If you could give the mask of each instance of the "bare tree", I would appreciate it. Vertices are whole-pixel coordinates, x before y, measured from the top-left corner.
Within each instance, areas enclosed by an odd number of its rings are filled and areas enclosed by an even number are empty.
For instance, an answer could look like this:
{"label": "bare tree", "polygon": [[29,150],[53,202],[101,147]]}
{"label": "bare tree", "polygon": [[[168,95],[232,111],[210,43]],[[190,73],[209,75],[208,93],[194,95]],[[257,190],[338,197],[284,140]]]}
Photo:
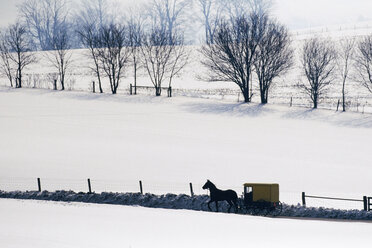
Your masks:
{"label": "bare tree", "polygon": [[338,63],[338,67],[342,81],[342,100],[343,112],[347,111],[346,110],[346,91],[345,89],[347,80],[349,76],[350,71],[352,68],[351,64],[354,58],[355,50],[355,38],[352,38],[348,39],[340,40],[339,44]]}
{"label": "bare tree", "polygon": [[6,41],[7,37],[6,38],[5,34],[0,34],[0,71],[4,74],[6,75],[10,82],[10,86],[13,87],[13,83],[14,73],[9,47]]}
{"label": "bare tree", "polygon": [[198,5],[201,11],[203,16],[202,21],[203,24],[205,29],[205,40],[207,44],[213,44],[213,39],[218,23],[219,20],[221,19],[222,9],[221,5],[220,5],[218,0],[198,0]]}
{"label": "bare tree", "polygon": [[236,18],[244,16],[248,16],[251,13],[255,13],[260,15],[267,14],[271,11],[273,5],[273,1],[271,0],[228,0],[230,1],[219,0],[221,5],[222,3],[225,8],[228,16],[231,20],[232,20]]}
{"label": "bare tree", "polygon": [[105,26],[101,29],[98,40],[98,58],[102,66],[103,70],[109,79],[111,88],[112,94],[116,94],[118,89],[121,78],[123,77],[124,71],[129,62],[131,51],[128,47],[129,41],[129,32],[126,26],[112,24]]}
{"label": "bare tree", "polygon": [[252,71],[258,47],[265,31],[262,28],[268,20],[267,15],[260,15],[256,13],[252,13],[247,17],[238,17],[233,20],[233,22],[221,21],[214,36],[214,44],[208,44],[203,46],[201,51],[205,58],[202,62],[210,71],[209,81],[228,81],[233,82],[238,85],[244,97],[245,102],[251,102],[252,94],[253,96],[250,86],[250,82],[252,75]]}
{"label": "bare tree", "polygon": [[168,37],[168,41],[172,41],[174,33],[178,30],[182,29],[185,30],[187,25],[187,21],[190,17],[186,15],[186,11],[189,6],[191,6],[191,0],[153,0],[150,13],[151,23],[155,24],[156,26],[161,28],[163,33],[165,32]]}
{"label": "bare tree", "polygon": [[169,65],[169,69],[167,69],[168,73],[168,87],[171,87],[174,77],[178,76],[187,64],[189,59],[189,54],[186,47],[184,43],[184,39],[183,35],[179,35],[175,34],[173,38],[175,41],[171,44],[173,44],[173,49],[170,60]]}
{"label": "bare tree", "polygon": [[47,57],[51,63],[58,71],[59,81],[61,86],[61,90],[65,90],[65,80],[67,71],[71,64],[71,59],[72,53],[70,49],[71,48],[70,37],[67,29],[62,28],[59,33],[54,36],[52,42],[50,46],[53,49],[47,52]]}
{"label": "bare tree", "polygon": [[110,15],[109,10],[111,7],[108,2],[107,0],[82,0],[80,10],[77,15],[81,25],[85,26],[94,24],[95,30],[99,30],[102,27],[113,21],[112,18],[114,18]]}
{"label": "bare tree", "polygon": [[60,30],[65,29],[67,24],[67,20],[69,13],[68,0],[24,0],[26,1],[19,6],[19,10],[26,24],[27,28],[29,34],[40,49],[44,50],[48,50],[53,49],[52,44],[55,37],[59,34]]}
{"label": "bare tree", "polygon": [[327,91],[328,87],[334,79],[334,73],[336,58],[336,52],[334,48],[334,44],[328,40],[322,40],[317,38],[313,38],[306,41],[303,47],[302,54],[302,66],[303,70],[308,82],[306,83],[299,83],[298,85],[305,93],[309,95],[313,103],[313,107],[315,110],[318,106],[319,101]]}
{"label": "bare tree", "polygon": [[94,62],[94,67],[91,68],[94,73],[96,74],[98,81],[100,93],[103,93],[101,77],[101,71],[99,62],[100,62],[99,58],[98,47],[99,44],[98,39],[98,32],[95,27],[96,26],[92,23],[87,23],[82,26],[81,25],[81,30],[77,30],[80,37],[81,41],[84,46],[85,47],[89,49],[89,56]]}
{"label": "bare tree", "polygon": [[131,51],[132,62],[133,66],[134,76],[134,85],[135,91],[134,93],[136,96],[137,92],[137,72],[139,68],[139,66],[141,49],[140,47],[142,43],[143,29],[143,23],[140,18],[135,18],[137,17],[132,16],[130,20],[128,25],[129,31],[129,44]]}
{"label": "bare tree", "polygon": [[357,79],[368,91],[372,93],[372,36],[367,36],[358,42],[356,51],[355,60],[355,64],[356,68],[355,70],[358,76]]}
{"label": "bare tree", "polygon": [[32,52],[31,54],[31,49],[30,42],[27,37],[26,30],[25,26],[24,26],[18,22],[9,27],[5,36],[5,47],[7,47],[11,53],[9,53],[9,59],[15,64],[16,72],[16,87],[21,89],[22,85],[22,78],[23,74],[22,73],[24,68],[36,61],[36,58]]}
{"label": "bare tree", "polygon": [[290,36],[287,30],[284,26],[273,21],[261,22],[262,28],[264,31],[262,39],[258,44],[258,47],[255,59],[254,66],[258,78],[260,91],[261,101],[262,105],[268,103],[268,99],[269,91],[275,78],[280,76],[288,71],[293,64],[293,51],[291,47],[291,43]]}
{"label": "bare tree", "polygon": [[156,96],[161,96],[161,89],[163,81],[167,79],[169,80],[169,87],[171,86],[172,80],[184,67],[186,65],[188,56],[184,46],[182,35],[173,34],[170,42],[169,39],[168,33],[160,27],[153,27],[153,30],[145,35],[142,44],[141,49],[144,66],[155,88]]}

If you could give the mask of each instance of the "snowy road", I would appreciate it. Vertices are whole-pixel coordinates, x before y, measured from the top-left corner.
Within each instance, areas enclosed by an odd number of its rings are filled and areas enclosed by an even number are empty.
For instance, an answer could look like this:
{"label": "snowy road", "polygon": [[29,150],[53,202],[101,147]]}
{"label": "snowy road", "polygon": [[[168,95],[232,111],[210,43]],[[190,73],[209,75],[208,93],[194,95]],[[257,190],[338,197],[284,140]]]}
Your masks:
{"label": "snowy road", "polygon": [[332,222],[309,220],[272,219],[268,218],[178,210],[151,209],[139,207],[132,207],[105,205],[60,203],[39,201],[8,200],[0,199],[0,246],[4,248],[72,248],[119,247],[144,248],[150,247],[154,248],[209,247],[220,248],[233,247],[328,247],[368,247],[370,243],[370,235],[372,231],[372,224],[356,222]]}

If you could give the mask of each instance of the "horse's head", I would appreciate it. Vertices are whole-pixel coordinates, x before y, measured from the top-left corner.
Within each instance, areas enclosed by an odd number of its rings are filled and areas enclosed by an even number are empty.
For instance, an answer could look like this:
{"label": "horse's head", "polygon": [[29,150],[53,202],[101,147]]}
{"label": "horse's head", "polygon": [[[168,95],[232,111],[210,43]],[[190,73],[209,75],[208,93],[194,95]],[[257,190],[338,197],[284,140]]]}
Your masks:
{"label": "horse's head", "polygon": [[205,190],[206,189],[211,189],[209,188],[213,185],[208,179],[207,181],[202,188]]}

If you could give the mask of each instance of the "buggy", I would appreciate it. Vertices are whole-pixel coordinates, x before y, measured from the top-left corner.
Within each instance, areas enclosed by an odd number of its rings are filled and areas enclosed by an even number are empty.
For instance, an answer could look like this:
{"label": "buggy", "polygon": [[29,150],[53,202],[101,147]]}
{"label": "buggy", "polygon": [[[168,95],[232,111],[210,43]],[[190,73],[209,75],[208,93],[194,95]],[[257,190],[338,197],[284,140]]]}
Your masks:
{"label": "buggy", "polygon": [[274,184],[252,183],[246,183],[242,186],[244,186],[244,191],[243,196],[240,201],[240,208],[244,214],[261,215],[265,216],[268,215],[273,216],[277,216],[281,214],[282,210],[282,204],[279,200],[279,184]]}

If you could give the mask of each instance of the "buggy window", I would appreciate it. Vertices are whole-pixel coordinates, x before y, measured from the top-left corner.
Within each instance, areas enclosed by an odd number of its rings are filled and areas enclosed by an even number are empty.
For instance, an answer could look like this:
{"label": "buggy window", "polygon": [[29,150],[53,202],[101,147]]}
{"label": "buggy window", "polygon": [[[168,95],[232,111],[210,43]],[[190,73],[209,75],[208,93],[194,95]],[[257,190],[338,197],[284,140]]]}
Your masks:
{"label": "buggy window", "polygon": [[245,187],[245,193],[244,191],[245,194],[250,193],[251,193],[253,189],[251,188],[253,187]]}
{"label": "buggy window", "polygon": [[245,187],[244,190],[244,200],[245,204],[250,204],[253,200],[253,188],[251,187]]}

